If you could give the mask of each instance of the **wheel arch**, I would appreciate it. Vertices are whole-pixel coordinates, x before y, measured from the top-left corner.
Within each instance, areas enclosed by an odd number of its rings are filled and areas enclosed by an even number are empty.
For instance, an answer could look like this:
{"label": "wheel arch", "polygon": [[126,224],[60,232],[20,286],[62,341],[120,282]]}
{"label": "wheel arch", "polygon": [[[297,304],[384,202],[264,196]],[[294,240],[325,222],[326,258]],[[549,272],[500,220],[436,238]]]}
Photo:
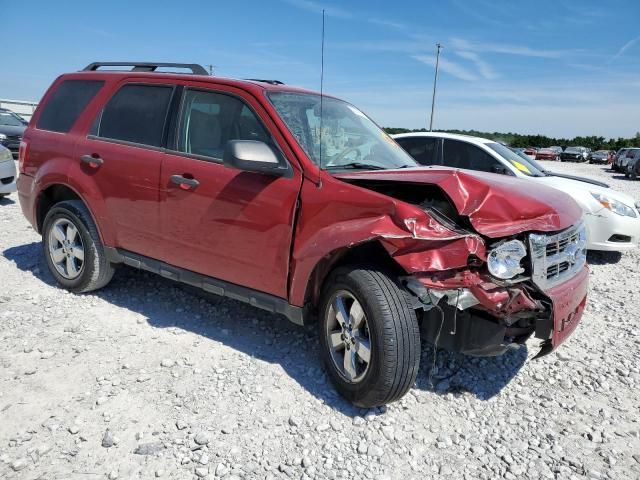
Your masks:
{"label": "wheel arch", "polygon": [[378,268],[391,274],[402,275],[407,273],[402,268],[391,256],[379,240],[371,240],[352,246],[345,246],[334,249],[319,260],[312,269],[307,281],[304,296],[304,304],[307,308],[307,312],[312,314],[312,318],[315,317],[315,311],[320,298],[323,284],[331,272],[341,266],[349,265],[366,264],[368,268]]}
{"label": "wheel arch", "polygon": [[104,244],[104,240],[101,227],[95,215],[90,206],[80,194],[72,187],[67,184],[59,183],[52,183],[41,190],[37,197],[35,208],[35,212],[36,224],[38,233],[42,233],[45,218],[50,209],[58,203],[68,200],[77,200],[82,202],[89,212],[96,227],[101,240]]}

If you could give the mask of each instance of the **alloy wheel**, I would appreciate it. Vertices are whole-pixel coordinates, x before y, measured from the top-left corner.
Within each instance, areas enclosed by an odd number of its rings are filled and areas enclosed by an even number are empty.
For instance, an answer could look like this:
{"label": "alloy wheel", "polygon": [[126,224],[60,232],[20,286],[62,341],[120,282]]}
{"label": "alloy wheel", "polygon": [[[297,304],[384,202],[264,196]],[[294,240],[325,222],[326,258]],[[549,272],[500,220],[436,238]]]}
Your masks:
{"label": "alloy wheel", "polygon": [[340,375],[349,383],[357,383],[362,380],[368,371],[371,361],[371,338],[366,316],[361,304],[352,294],[345,290],[339,290],[331,298],[331,303],[326,311],[325,333],[327,337],[327,343],[333,363]]}
{"label": "alloy wheel", "polygon": [[76,226],[69,220],[65,218],[58,218],[52,225],[49,231],[48,238],[48,249],[50,258],[57,272],[63,277],[70,280],[77,278],[83,271],[85,251],[81,236]]}

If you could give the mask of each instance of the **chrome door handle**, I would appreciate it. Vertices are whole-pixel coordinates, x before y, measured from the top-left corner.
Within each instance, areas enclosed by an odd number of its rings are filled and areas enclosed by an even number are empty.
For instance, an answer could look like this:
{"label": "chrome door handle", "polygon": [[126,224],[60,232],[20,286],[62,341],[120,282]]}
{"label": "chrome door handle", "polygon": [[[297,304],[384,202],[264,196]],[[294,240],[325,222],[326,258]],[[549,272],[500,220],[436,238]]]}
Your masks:
{"label": "chrome door handle", "polygon": [[92,167],[92,168],[96,168],[100,166],[104,163],[104,160],[96,154],[91,154],[93,155],[82,155],[80,158],[81,161],[86,164]]}
{"label": "chrome door handle", "polygon": [[200,182],[193,178],[188,178],[181,175],[172,175],[170,178],[171,182],[178,185],[181,189],[187,190],[196,188]]}

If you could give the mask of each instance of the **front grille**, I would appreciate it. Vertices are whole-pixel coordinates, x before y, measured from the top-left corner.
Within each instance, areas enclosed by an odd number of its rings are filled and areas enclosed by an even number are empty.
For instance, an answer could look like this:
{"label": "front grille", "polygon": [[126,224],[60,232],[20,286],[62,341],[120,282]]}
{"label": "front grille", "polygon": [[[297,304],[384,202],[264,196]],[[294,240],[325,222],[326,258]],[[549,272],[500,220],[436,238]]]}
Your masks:
{"label": "front grille", "polygon": [[573,276],[582,269],[586,261],[586,229],[583,222],[580,223],[562,232],[555,234],[530,234],[529,240],[532,258],[532,279],[542,289],[549,289]]}

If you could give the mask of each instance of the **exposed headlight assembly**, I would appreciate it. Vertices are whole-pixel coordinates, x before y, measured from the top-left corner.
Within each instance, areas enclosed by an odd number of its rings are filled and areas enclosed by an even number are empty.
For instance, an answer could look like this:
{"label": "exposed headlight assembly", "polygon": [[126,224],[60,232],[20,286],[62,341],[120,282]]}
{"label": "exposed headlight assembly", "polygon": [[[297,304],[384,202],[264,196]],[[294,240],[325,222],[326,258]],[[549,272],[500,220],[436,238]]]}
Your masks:
{"label": "exposed headlight assembly", "polygon": [[489,272],[494,276],[500,279],[510,279],[525,271],[521,266],[522,259],[526,256],[527,252],[525,245],[520,240],[512,240],[503,243],[489,252],[487,261]]}
{"label": "exposed headlight assembly", "polygon": [[2,133],[0,133],[0,140],[5,140],[7,139],[7,135]]}
{"label": "exposed headlight assembly", "polygon": [[592,195],[602,206],[615,213],[622,216],[626,216],[635,218],[637,215],[633,208],[602,194],[591,192]]}

